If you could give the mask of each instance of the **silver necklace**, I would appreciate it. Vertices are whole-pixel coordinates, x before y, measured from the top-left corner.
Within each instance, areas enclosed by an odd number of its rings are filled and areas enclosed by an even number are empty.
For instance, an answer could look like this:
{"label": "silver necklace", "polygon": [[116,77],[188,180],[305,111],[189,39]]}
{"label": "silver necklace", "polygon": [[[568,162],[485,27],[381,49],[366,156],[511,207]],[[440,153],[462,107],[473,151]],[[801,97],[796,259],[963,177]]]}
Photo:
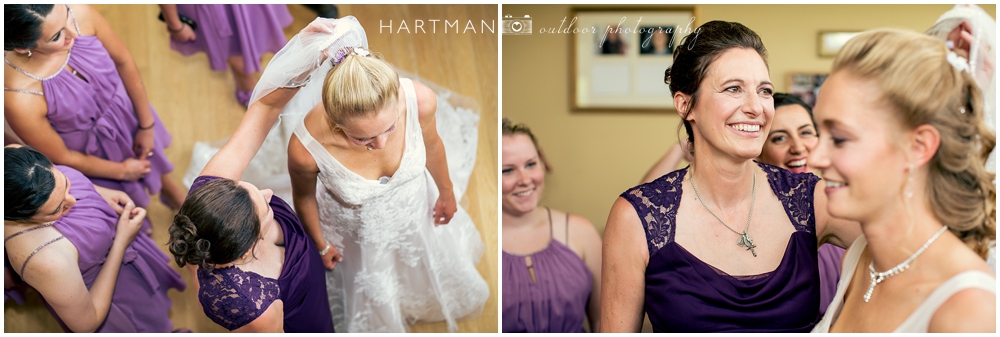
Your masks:
{"label": "silver necklace", "polygon": [[755,258],[757,256],[755,250],[756,246],[748,234],[748,230],[752,215],[752,211],[754,207],[756,191],[756,173],[753,174],[753,181],[751,199],[751,205],[744,230],[742,233],[735,230],[726,224],[722,219],[709,209],[700,195],[693,181],[693,172],[690,179],[689,179],[697,197],[705,209],[709,212],[728,229],[741,236],[737,243],[738,246],[743,247],[751,252]]}
{"label": "silver necklace", "polygon": [[944,226],[939,230],[930,238],[914,253],[900,264],[884,272],[876,272],[874,268],[874,260],[871,261],[869,265],[870,275],[870,284],[868,289],[863,298],[866,303],[868,302],[876,285],[882,282],[887,278],[898,274],[909,268],[912,261],[916,258],[948,228]]}

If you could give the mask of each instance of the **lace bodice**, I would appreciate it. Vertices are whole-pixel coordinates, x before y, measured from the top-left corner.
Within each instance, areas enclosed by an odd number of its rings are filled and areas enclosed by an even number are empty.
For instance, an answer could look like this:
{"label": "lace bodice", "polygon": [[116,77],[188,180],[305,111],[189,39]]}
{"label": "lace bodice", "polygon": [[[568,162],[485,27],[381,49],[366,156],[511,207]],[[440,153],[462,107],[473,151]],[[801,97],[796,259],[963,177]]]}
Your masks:
{"label": "lace bodice", "polygon": [[[433,222],[433,207],[439,194],[434,179],[426,168],[427,157],[413,81],[402,77],[400,81],[406,102],[406,121],[403,156],[398,169],[385,181],[369,180],[346,168],[310,135],[304,124],[299,124],[294,132],[318,165],[317,200],[323,237],[345,257],[333,271],[327,274],[327,288],[337,332],[405,332],[408,324],[420,321],[447,321],[449,330],[457,329],[456,319],[478,314],[489,295],[488,287],[475,267],[481,255],[483,245],[477,229],[469,216],[460,206],[449,224],[436,227]],[[459,111],[442,111],[442,105],[438,105],[438,131],[460,126],[439,124]],[[453,150],[462,158],[475,158],[443,137],[450,162]],[[455,198],[461,198],[461,190],[465,185],[452,174],[462,172],[450,170],[449,174],[456,187]],[[461,131],[467,136],[475,134],[475,127],[469,129],[467,123]]]}
{"label": "lace bodice", "polygon": [[265,312],[272,302],[279,299],[281,291],[277,280],[265,277],[252,272],[242,270],[233,266],[207,271],[199,267],[198,274],[200,288],[198,296],[206,315],[214,322],[229,330],[234,330],[244,326],[256,319]]}
{"label": "lace bodice", "polygon": [[775,270],[760,275],[738,276],[730,275],[700,260],[674,241],[676,225],[691,226],[697,224],[676,224],[676,216],[681,200],[683,180],[687,170],[683,169],[669,173],[651,182],[634,187],[621,194],[635,209],[643,227],[649,251],[649,262],[645,271],[645,309],[655,332],[805,332],[810,330],[818,319],[820,293],[813,202],[814,189],[819,178],[811,174],[797,174],[763,163],[757,163],[766,174],[771,189],[779,200],[795,230],[789,239],[780,263]]}
{"label": "lace bodice", "polygon": [[[425,179],[430,179],[426,166],[426,153],[417,114],[415,95],[411,95],[414,86],[409,79],[400,79],[407,97],[407,117],[403,156],[396,172],[385,181],[369,180],[343,166],[337,159],[330,155],[322,145],[314,139],[302,123],[295,131],[303,145],[312,155],[320,169],[318,179],[323,188],[318,189],[320,202],[325,198],[342,207],[319,207],[320,219],[332,219],[345,231],[359,234],[361,241],[383,247],[404,248],[402,238],[415,233],[414,228],[405,226],[392,226],[393,219],[407,218],[410,214],[432,216],[429,209],[424,209],[423,205],[428,193]],[[401,258],[415,264],[414,255],[405,253]],[[341,239],[335,236],[329,242],[336,247],[340,244]],[[383,224],[379,226],[362,226],[368,222]]]}
{"label": "lace bodice", "polygon": [[[689,168],[684,168],[667,174],[653,181],[629,189],[620,195],[633,205],[643,225],[650,256],[654,255],[660,248],[674,240],[676,216],[683,192],[681,186]],[[770,187],[784,207],[789,219],[798,231],[815,233],[815,219],[813,211],[813,195],[815,186],[819,178],[811,174],[798,174],[764,163],[756,162],[767,175]]]}

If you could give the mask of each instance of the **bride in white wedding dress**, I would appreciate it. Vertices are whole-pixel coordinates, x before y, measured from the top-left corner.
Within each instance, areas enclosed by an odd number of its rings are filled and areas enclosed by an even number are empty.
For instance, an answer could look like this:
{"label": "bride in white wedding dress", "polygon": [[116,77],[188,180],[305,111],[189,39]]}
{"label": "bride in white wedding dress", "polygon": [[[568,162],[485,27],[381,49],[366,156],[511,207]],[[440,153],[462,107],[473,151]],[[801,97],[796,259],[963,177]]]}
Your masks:
{"label": "bride in white wedding dress", "polygon": [[[305,85],[285,108],[280,126],[274,129],[251,166],[263,188],[273,188],[276,194],[291,192],[296,212],[319,249],[327,269],[327,291],[337,332],[405,332],[409,323],[446,321],[450,332],[457,329],[456,320],[478,316],[489,295],[488,285],[475,268],[483,252],[483,242],[469,215],[457,203],[463,195],[475,160],[478,116],[460,96],[401,77],[393,66],[368,52],[364,29],[350,16],[335,21],[336,29],[324,39],[293,39],[268,64],[250,102],[279,87]],[[289,76],[314,61],[323,63],[307,80]],[[199,157],[214,152],[211,146],[199,144],[192,167]],[[329,56],[324,62],[318,50]],[[284,162],[287,143],[287,167]]]}

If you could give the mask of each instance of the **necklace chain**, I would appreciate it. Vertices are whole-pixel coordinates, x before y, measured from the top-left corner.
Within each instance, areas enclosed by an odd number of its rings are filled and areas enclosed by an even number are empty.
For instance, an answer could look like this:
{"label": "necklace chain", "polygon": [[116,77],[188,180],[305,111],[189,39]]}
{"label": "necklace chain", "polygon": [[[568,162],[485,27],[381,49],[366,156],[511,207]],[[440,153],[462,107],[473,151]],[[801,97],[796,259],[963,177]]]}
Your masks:
{"label": "necklace chain", "polygon": [[946,231],[947,226],[943,226],[914,253],[901,263],[890,269],[884,272],[876,272],[874,265],[874,259],[869,263],[870,277],[870,284],[868,289],[863,298],[866,303],[870,300],[871,296],[876,285],[882,282],[889,277],[896,275],[906,270],[910,267],[910,263],[929,247],[938,237]]}
{"label": "necklace chain", "polygon": [[751,220],[753,207],[754,209],[756,190],[756,173],[752,174],[753,178],[750,210],[749,210],[746,224],[742,233],[735,230],[727,224],[706,205],[694,183],[693,178],[693,170],[690,179],[689,179],[698,199],[706,210],[711,214],[727,228],[727,229],[741,236],[737,243],[738,246],[745,247],[745,250],[750,250],[754,257],[757,257],[755,250],[756,246],[748,234],[748,230]]}

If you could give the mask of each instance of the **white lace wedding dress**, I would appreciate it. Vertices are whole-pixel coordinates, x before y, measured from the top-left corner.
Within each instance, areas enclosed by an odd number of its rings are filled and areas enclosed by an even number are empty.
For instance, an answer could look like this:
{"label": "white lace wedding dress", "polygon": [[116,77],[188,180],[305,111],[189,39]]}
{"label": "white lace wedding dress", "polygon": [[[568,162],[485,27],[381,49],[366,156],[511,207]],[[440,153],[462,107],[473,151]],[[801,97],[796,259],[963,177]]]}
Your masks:
{"label": "white lace wedding dress", "polygon": [[[407,324],[419,321],[448,321],[449,330],[455,331],[457,320],[478,316],[489,294],[487,285],[475,268],[481,256],[483,244],[475,225],[461,206],[448,225],[434,227],[431,215],[438,193],[436,186],[424,165],[426,157],[410,80],[417,77],[399,69],[407,100],[407,124],[404,157],[398,170],[386,185],[379,185],[377,181],[367,181],[347,170],[325,151],[319,153],[307,146],[321,169],[317,186],[317,198],[324,235],[345,257],[333,271],[328,271],[327,288],[337,332],[379,331],[384,332],[405,332]],[[430,82],[418,80],[433,90],[437,97],[437,130],[443,141],[456,200],[462,200],[475,162],[479,116],[475,101]],[[269,188],[285,200],[292,200],[287,164],[287,146],[290,136],[302,123],[303,115],[319,102],[322,82],[313,80],[284,108],[278,124],[272,129],[242,178],[262,189]],[[188,187],[227,139],[210,142],[197,142],[193,150],[192,160],[183,181]],[[327,63],[317,71],[323,73],[331,67]],[[299,135],[304,145],[307,137]]]}
{"label": "white lace wedding dress", "polygon": [[300,120],[294,132],[319,166],[317,193],[320,220],[325,238],[342,253],[343,259],[327,276],[327,287],[336,330],[340,332],[405,332],[409,323],[447,320],[450,330],[455,329],[455,321],[464,317],[478,315],[489,295],[487,284],[475,268],[484,248],[478,232],[468,214],[460,206],[449,224],[435,227],[432,218],[438,191],[432,177],[426,168],[426,153],[418,117],[416,97],[411,80],[403,78],[401,83],[406,99],[405,151],[399,168],[389,179],[369,180],[349,170],[328,153],[322,144],[315,141]]}

